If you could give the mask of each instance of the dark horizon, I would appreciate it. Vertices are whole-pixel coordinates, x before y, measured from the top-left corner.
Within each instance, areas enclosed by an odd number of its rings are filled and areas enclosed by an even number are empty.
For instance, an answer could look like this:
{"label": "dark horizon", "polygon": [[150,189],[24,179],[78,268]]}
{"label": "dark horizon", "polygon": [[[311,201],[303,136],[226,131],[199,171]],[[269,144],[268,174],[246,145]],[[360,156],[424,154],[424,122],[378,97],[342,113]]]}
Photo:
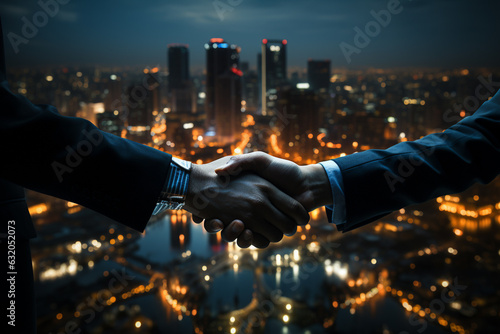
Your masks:
{"label": "dark horizon", "polygon": [[[241,60],[249,62],[251,68],[255,68],[261,40],[265,38],[288,39],[289,67],[305,67],[308,59],[331,59],[333,68],[461,68],[498,67],[499,43],[494,43],[491,37],[500,33],[500,26],[496,25],[495,14],[499,12],[500,3],[488,0],[478,1],[472,6],[468,1],[416,1],[406,0],[374,1],[362,0],[346,3],[338,1],[317,1],[306,3],[295,1],[233,1],[231,6],[222,1],[214,2],[197,1],[190,3],[153,1],[147,4],[125,3],[119,6],[95,1],[61,3],[50,0],[43,2],[52,5],[44,9],[35,1],[4,0],[0,8],[0,15],[3,21],[8,63],[10,67],[85,66],[127,66],[166,65],[167,45],[173,43],[189,44],[192,70],[204,68],[205,52],[203,45],[212,37],[222,37],[229,43],[242,46]],[[341,48],[342,43],[355,47],[356,26],[364,32],[367,24],[375,30],[369,42],[357,45],[358,51],[346,57]],[[36,34],[26,35],[21,32],[27,21],[33,24],[35,16],[39,21]],[[380,14],[378,28],[369,22],[377,22],[373,13]],[[380,13],[390,9],[394,12],[389,18]],[[214,3],[225,5],[216,9]]]}

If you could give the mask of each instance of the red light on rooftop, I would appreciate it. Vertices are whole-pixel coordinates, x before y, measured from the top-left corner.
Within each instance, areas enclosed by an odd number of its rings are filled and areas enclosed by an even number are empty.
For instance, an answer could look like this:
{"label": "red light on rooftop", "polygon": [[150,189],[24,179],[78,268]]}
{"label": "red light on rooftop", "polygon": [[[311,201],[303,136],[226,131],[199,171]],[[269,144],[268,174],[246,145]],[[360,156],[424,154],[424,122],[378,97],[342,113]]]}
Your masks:
{"label": "red light on rooftop", "polygon": [[231,68],[231,71],[235,74],[241,77],[243,74],[244,73],[240,70],[236,68]]}
{"label": "red light on rooftop", "polygon": [[263,44],[267,44],[268,42],[268,40],[267,39],[263,39],[262,42]]}
{"label": "red light on rooftop", "polygon": [[224,39],[220,38],[213,38],[209,41],[212,43],[223,43],[224,41]]}
{"label": "red light on rooftop", "polygon": [[284,45],[288,44],[287,43],[287,40],[283,40],[282,43]]}

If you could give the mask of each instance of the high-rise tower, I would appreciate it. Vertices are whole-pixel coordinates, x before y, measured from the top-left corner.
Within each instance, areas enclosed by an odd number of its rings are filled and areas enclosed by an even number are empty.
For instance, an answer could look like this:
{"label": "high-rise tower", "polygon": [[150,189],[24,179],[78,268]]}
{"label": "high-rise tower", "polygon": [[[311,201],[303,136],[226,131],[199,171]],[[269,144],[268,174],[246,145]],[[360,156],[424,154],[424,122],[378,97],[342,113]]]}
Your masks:
{"label": "high-rise tower", "polygon": [[168,79],[169,87],[169,92],[175,89],[180,89],[185,88],[190,79],[189,66],[189,52],[188,45],[180,44],[169,44],[168,47],[168,59],[169,81]]}
{"label": "high-rise tower", "polygon": [[325,61],[317,60],[308,60],[308,73],[307,71],[308,79],[308,83],[310,84],[310,88],[316,92],[326,93],[328,91],[330,83],[330,71],[331,65],[330,60],[323,60]]}
{"label": "high-rise tower", "polygon": [[187,114],[196,112],[196,93],[190,79],[189,64],[189,50],[188,45],[180,44],[170,44],[168,47],[168,67],[169,71],[168,90],[169,106],[174,113],[178,113]]}
{"label": "high-rise tower", "polygon": [[274,102],[268,103],[273,100],[269,95],[274,95],[276,90],[280,87],[286,85],[287,81],[287,55],[286,50],[287,44],[287,40],[273,40],[263,39],[262,41],[260,58],[258,62],[261,82],[261,100],[262,114],[267,115],[269,106],[270,108]]}
{"label": "high-rise tower", "polygon": [[216,141],[223,145],[233,143],[239,133],[241,125],[241,80],[242,72],[238,69],[240,48],[235,45],[230,45],[220,38],[213,38],[205,46],[207,59],[206,64],[206,122],[207,130],[214,130],[216,135]]}

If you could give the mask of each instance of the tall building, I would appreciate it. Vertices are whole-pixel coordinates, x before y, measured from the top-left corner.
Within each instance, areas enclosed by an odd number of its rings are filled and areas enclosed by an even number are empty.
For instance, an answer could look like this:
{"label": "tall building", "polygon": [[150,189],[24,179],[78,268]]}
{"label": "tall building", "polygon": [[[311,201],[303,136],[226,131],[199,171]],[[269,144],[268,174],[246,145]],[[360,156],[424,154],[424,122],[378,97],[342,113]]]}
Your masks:
{"label": "tall building", "polygon": [[188,45],[180,44],[169,44],[168,47],[168,61],[169,81],[168,79],[169,87],[169,92],[175,89],[180,89],[185,88],[190,79],[189,64],[189,52]]}
{"label": "tall building", "polygon": [[104,99],[104,105],[106,111],[112,111],[117,110],[122,102],[122,97],[123,91],[122,82],[121,78],[116,75],[111,75],[109,80],[105,84],[106,89],[107,93]]}
{"label": "tall building", "polygon": [[327,93],[330,85],[330,80],[331,64],[330,60],[323,60],[325,61],[317,60],[308,60],[308,71],[307,69],[308,83],[310,84],[310,88],[316,92]]}
{"label": "tall building", "polygon": [[259,79],[258,81],[259,76],[255,70],[243,71],[243,82],[242,86],[243,92],[244,108],[246,112],[252,113],[256,113],[259,108],[260,101],[259,100]]}
{"label": "tall building", "polygon": [[238,69],[240,48],[235,45],[230,45],[220,38],[212,38],[209,43],[205,44],[206,54],[206,95],[205,102],[206,122],[207,132],[215,135],[215,141],[222,145],[231,144],[236,141],[241,129],[241,82],[242,72]]}
{"label": "tall building", "polygon": [[319,147],[319,143],[316,138],[319,133],[320,122],[319,109],[320,106],[318,96],[315,92],[309,89],[299,89],[294,87],[290,87],[280,91],[278,98],[278,106],[277,108],[280,113],[278,118],[279,143],[284,152],[289,154],[293,159],[298,156],[305,157],[312,157],[314,149]]}
{"label": "tall building", "polygon": [[188,45],[180,44],[170,44],[168,47],[168,67],[169,73],[168,98],[171,111],[175,113],[183,113],[187,114],[196,112],[196,91],[190,79],[189,64],[189,50]]}
{"label": "tall building", "polygon": [[259,77],[255,70],[251,70],[248,62],[243,62],[240,64],[240,68],[243,73],[242,80],[242,112],[255,113],[259,106]]}
{"label": "tall building", "polygon": [[157,71],[147,73],[143,79],[137,85],[127,87],[126,94],[127,101],[125,113],[128,133],[127,138],[146,144],[151,142],[151,128],[153,124],[155,115],[157,115],[160,108],[160,81]]}
{"label": "tall building", "polygon": [[274,40],[262,39],[261,52],[258,61],[260,76],[262,115],[267,115],[269,110],[273,108],[274,106],[273,100],[277,89],[287,84],[287,54],[286,52],[287,40]]}

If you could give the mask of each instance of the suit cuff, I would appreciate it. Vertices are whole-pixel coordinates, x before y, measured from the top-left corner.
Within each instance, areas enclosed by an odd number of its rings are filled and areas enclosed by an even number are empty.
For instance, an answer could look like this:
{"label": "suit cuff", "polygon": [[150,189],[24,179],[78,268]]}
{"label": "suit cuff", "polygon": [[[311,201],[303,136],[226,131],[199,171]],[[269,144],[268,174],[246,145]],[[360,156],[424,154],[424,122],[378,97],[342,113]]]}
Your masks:
{"label": "suit cuff", "polygon": [[333,205],[326,206],[328,218],[330,223],[334,223],[339,231],[343,231],[346,227],[346,209],[342,175],[341,171],[338,165],[332,160],[321,162],[320,163],[326,171],[330,184],[332,192]]}

